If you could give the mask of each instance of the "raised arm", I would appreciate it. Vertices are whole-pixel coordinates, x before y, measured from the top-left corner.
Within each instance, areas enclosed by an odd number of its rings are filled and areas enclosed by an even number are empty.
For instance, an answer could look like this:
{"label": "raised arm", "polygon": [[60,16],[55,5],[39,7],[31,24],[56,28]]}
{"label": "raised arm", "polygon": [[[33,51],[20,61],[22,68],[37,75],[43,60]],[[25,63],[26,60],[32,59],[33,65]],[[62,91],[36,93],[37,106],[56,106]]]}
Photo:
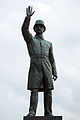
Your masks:
{"label": "raised arm", "polygon": [[50,49],[49,53],[49,57],[52,68],[53,79],[56,80],[57,78],[57,73],[55,61],[53,54],[53,50],[52,43]]}
{"label": "raised arm", "polygon": [[26,15],[27,15],[24,20],[21,30],[22,30],[22,34],[24,38],[24,39],[27,43],[31,43],[30,42],[32,38],[32,36],[29,31],[30,20],[32,15],[33,15],[35,11],[32,12],[32,8],[33,9],[30,5],[27,9],[26,7]]}

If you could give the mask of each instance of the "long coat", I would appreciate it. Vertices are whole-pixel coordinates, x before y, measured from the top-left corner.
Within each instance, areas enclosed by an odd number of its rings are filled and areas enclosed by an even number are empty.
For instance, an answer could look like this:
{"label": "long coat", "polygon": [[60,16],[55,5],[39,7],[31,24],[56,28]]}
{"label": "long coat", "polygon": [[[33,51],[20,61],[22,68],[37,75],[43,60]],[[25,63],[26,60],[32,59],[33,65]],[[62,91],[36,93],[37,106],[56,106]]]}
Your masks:
{"label": "long coat", "polygon": [[52,76],[53,74],[53,76],[57,76],[57,74],[55,62],[53,54],[52,45],[52,43],[48,41],[44,40],[43,36],[37,36],[33,37],[31,33],[29,32],[29,28],[30,18],[27,17],[26,16],[22,26],[22,34],[27,45],[28,50],[30,58],[30,65],[28,77],[28,84],[27,86],[28,90],[37,89],[40,91],[49,90],[50,88],[50,90],[54,89],[53,81]]}

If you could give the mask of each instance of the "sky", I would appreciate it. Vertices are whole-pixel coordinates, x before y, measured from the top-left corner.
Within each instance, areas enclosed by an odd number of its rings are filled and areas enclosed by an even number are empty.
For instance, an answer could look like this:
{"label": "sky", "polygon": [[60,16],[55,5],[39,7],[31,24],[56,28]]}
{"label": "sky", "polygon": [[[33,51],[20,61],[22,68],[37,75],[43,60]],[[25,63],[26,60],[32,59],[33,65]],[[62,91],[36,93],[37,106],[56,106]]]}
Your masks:
{"label": "sky", "polygon": [[[30,64],[30,60],[27,49],[26,44],[23,38],[21,31],[21,27],[23,22],[26,15],[26,9],[29,5],[33,6],[33,10],[35,10],[35,12],[31,19],[30,26],[30,31],[33,35],[34,36],[35,34],[33,30],[33,26],[36,20],[41,18],[44,22],[46,27],[46,31],[44,34],[44,38],[49,41],[52,42],[53,46],[53,50],[57,68],[58,75],[58,79],[57,80],[54,84],[55,88],[52,93],[52,98],[53,98],[52,102],[52,106],[53,114],[56,116],[63,116],[63,120],[80,120],[80,95],[79,91],[80,83],[80,33],[80,0],[26,0],[1,0],[0,3],[0,57],[0,120],[23,120],[23,116],[27,115],[29,107],[30,91],[27,90],[27,86],[28,72]],[[44,115],[43,98],[43,93],[39,93],[39,98],[37,110],[36,116],[40,116]]]}

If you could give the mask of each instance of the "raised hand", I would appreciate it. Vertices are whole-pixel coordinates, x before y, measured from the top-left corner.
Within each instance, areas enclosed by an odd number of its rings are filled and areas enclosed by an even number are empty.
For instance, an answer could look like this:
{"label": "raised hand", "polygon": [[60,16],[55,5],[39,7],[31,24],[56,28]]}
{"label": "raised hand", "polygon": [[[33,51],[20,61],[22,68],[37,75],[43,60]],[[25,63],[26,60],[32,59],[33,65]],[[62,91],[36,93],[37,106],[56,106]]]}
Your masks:
{"label": "raised hand", "polygon": [[27,17],[31,17],[34,13],[36,11],[32,11],[33,9],[34,8],[30,6],[29,5],[27,9],[26,7],[26,13]]}

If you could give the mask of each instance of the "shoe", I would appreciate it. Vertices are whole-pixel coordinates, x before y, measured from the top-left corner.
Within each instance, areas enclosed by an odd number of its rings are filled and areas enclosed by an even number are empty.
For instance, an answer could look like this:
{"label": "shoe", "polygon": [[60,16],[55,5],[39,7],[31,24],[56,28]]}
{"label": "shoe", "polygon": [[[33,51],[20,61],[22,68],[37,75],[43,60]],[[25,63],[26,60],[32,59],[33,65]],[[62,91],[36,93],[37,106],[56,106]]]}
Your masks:
{"label": "shoe", "polygon": [[26,116],[33,117],[31,116],[36,116],[34,114],[30,113]]}
{"label": "shoe", "polygon": [[47,116],[53,116],[55,115],[49,114],[44,115]]}

